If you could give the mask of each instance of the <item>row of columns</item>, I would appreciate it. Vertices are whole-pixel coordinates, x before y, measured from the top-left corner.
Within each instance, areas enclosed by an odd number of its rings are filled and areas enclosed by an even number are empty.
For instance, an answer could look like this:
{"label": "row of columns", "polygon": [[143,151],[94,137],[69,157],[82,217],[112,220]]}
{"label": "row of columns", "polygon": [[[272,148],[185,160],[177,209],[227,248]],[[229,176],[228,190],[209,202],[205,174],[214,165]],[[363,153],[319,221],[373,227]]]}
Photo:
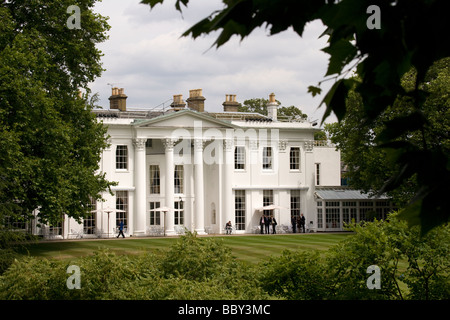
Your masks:
{"label": "row of columns", "polygon": [[[133,141],[135,149],[135,207],[134,234],[139,235],[145,235],[146,231],[146,204],[147,200],[146,193],[146,155],[145,146],[147,138],[138,138]],[[194,210],[191,221],[193,221],[195,231],[199,234],[204,233],[205,229],[204,223],[205,219],[204,201],[203,150],[205,141],[201,139],[194,139],[194,192],[195,196],[194,205]],[[222,211],[220,224],[224,226],[227,221],[233,221],[233,215],[232,178],[234,159],[233,147],[234,143],[230,138],[223,140],[223,163],[221,167],[221,202]],[[175,233],[174,222],[174,149],[177,139],[169,138],[162,139],[165,152],[165,205],[171,209],[166,214],[164,224],[166,234],[170,235]],[[313,142],[309,141],[305,143],[306,185],[314,186],[314,171]],[[309,188],[307,198],[313,197],[314,188]],[[314,212],[314,208],[307,206],[307,212]],[[255,150],[254,146],[250,149]]]}
{"label": "row of columns", "polygon": [[[138,138],[133,141],[135,149],[135,204],[134,235],[144,235],[146,231],[146,156],[145,147],[146,139],[142,138]],[[203,154],[204,140],[200,139],[194,139],[194,192],[195,196],[193,217],[194,229],[198,234],[204,233],[205,229],[204,221],[205,217],[204,204],[204,197]],[[162,140],[165,151],[165,205],[173,210],[167,211],[164,223],[166,235],[175,234],[174,221],[174,149],[177,139],[167,138]],[[232,144],[231,140],[224,140],[225,162],[223,168],[222,176],[224,181],[222,190],[223,216],[222,225],[225,225],[226,221],[232,220],[232,194],[231,179],[233,159]]]}

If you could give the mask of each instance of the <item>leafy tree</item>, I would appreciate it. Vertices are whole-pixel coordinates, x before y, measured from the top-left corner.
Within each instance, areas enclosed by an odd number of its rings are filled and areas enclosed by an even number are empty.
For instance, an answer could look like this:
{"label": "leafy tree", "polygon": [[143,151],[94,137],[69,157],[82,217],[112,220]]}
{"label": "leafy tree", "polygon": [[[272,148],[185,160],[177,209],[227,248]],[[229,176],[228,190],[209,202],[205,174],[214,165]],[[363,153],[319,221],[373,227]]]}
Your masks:
{"label": "leafy tree", "polygon": [[[107,39],[106,32],[109,28],[105,18],[92,12],[96,0],[83,0],[21,1],[11,0],[0,3],[0,101],[0,218],[7,216],[17,220],[28,221],[33,210],[38,209],[40,221],[54,224],[60,221],[63,213],[80,220],[85,214],[91,197],[98,199],[100,194],[110,186],[104,175],[97,172],[102,149],[106,146],[105,137],[106,129],[96,121],[91,112],[93,105],[88,84],[102,73],[100,59],[102,55],[95,45]],[[70,29],[67,23],[70,16],[66,11],[71,4],[80,7],[80,29]],[[86,94],[80,97],[80,90],[84,90]]]}
{"label": "leafy tree", "polygon": [[[363,109],[361,123],[374,123],[396,100],[408,99],[414,108],[410,114],[397,116],[388,121],[384,130],[377,134],[376,145],[384,148],[389,157],[395,158],[398,165],[385,185],[380,189],[380,193],[397,189],[402,183],[415,175],[420,182],[420,186],[405,211],[405,216],[412,225],[420,224],[424,233],[432,228],[449,220],[450,214],[450,205],[445,199],[450,190],[448,183],[450,179],[449,155],[440,147],[429,149],[423,136],[421,148],[400,137],[412,131],[420,130],[430,124],[423,116],[425,79],[428,69],[437,61],[450,55],[450,45],[440,37],[442,30],[448,30],[450,22],[447,18],[447,1],[443,0],[292,0],[267,1],[245,0],[223,0],[224,7],[201,20],[183,34],[195,38],[205,34],[214,33],[218,35],[213,45],[220,47],[235,35],[244,40],[254,29],[265,26],[272,36],[290,28],[302,37],[306,24],[319,19],[325,26],[324,35],[329,36],[328,45],[322,50],[330,55],[328,67],[324,80],[335,80],[322,102],[326,107],[322,123],[333,111],[340,122],[348,112],[345,101],[349,91],[353,89],[361,95]],[[413,68],[417,71],[412,91],[406,91],[401,84],[402,77]],[[177,10],[182,11],[182,6],[187,6],[190,0],[176,0],[175,5]],[[320,82],[318,86],[311,86],[307,89],[313,96],[321,93]],[[347,78],[352,68],[356,68],[360,81]],[[141,0],[152,8],[165,0]]]}
{"label": "leafy tree", "polygon": [[238,108],[239,113],[240,112],[250,112],[259,113],[263,115],[267,115],[268,114],[267,109],[267,105],[269,100],[264,98],[252,98],[254,99],[249,99],[244,101]]}
{"label": "leafy tree", "polygon": [[325,131],[318,131],[314,133],[314,140],[326,140],[328,139],[327,135]]}
{"label": "leafy tree", "polygon": [[[392,159],[389,152],[376,146],[376,137],[386,130],[386,123],[397,117],[402,116],[406,117],[414,113],[414,107],[410,99],[399,99],[379,116],[378,120],[371,123],[361,123],[364,111],[361,95],[353,90],[350,90],[346,100],[346,107],[348,112],[340,123],[326,124],[325,127],[331,138],[332,142],[336,144],[341,151],[342,161],[348,165],[347,175],[350,186],[375,195],[377,190],[381,190],[386,182],[396,170],[400,170],[401,166]],[[423,105],[422,116],[427,119],[428,125],[419,130],[409,132],[402,135],[399,139],[404,139],[417,148],[424,148],[424,142],[428,150],[441,149],[446,153],[450,153],[450,140],[448,136],[450,129],[450,100],[448,94],[450,90],[450,58],[445,58],[435,63],[430,69],[425,78],[427,82],[422,88],[423,92],[427,94]],[[402,206],[407,205],[420,189],[419,181],[415,175],[397,185],[397,188],[388,192],[397,204]],[[413,69],[402,78],[402,85],[406,92],[413,90],[416,73]],[[426,170],[433,170],[431,167]]]}
{"label": "leafy tree", "polygon": [[308,116],[305,114],[298,108],[294,106],[284,107],[286,106],[282,106],[278,108],[278,118],[281,120],[287,119],[293,121],[301,121],[306,120]]}
{"label": "leafy tree", "polygon": [[[238,112],[252,112],[259,113],[264,115],[268,115],[267,106],[269,100],[262,98],[256,98],[250,99],[244,101],[238,108]],[[307,115],[303,113],[300,109],[294,106],[287,107],[283,106],[279,106],[277,110],[277,116],[279,120],[288,120],[299,121],[307,119]],[[282,104],[279,101],[276,102],[280,105]]]}

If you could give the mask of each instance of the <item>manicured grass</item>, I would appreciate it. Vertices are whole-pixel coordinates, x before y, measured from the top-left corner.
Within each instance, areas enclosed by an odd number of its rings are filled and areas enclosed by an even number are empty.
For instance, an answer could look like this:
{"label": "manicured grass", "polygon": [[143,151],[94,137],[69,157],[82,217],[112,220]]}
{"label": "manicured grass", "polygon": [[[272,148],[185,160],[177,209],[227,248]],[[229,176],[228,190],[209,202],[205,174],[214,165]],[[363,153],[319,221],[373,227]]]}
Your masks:
{"label": "manicured grass", "polygon": [[[306,250],[326,250],[346,237],[350,233],[329,234],[317,233],[315,234],[262,235],[222,236],[215,236],[216,239],[222,239],[225,245],[231,248],[233,254],[237,259],[253,263],[257,263],[270,256],[281,254],[283,250],[288,249],[295,250],[299,249]],[[179,239],[175,237],[167,237],[165,238],[133,238],[100,240],[47,241],[38,243],[30,246],[27,254],[33,256],[57,259],[70,259],[90,255],[95,251],[101,249],[108,249],[118,254],[135,254],[140,252],[149,251],[166,250]]]}
{"label": "manicured grass", "polygon": [[327,250],[350,234],[343,234],[300,234],[278,235],[264,235],[223,237],[225,245],[231,248],[233,253],[237,259],[249,262],[256,263],[267,257],[281,254],[283,250],[287,249],[292,250]]}

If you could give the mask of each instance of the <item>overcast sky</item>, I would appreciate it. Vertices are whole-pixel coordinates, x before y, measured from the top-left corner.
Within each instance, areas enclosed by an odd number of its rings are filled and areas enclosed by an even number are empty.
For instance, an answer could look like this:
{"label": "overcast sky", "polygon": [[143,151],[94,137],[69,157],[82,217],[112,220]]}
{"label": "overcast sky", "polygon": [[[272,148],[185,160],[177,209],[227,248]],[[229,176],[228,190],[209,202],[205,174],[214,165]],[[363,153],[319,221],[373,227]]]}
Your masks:
{"label": "overcast sky", "polygon": [[[218,49],[211,47],[216,38],[217,33],[193,40],[189,37],[180,37],[188,28],[223,5],[220,0],[193,0],[181,15],[174,7],[175,0],[169,0],[151,10],[148,5],[140,4],[140,0],[105,0],[96,6],[95,11],[110,18],[109,40],[98,46],[105,56],[101,59],[106,70],[91,86],[92,90],[100,95],[100,105],[108,110],[112,85],[123,88],[128,97],[127,108],[153,108],[172,99],[174,94],[182,94],[184,99],[188,98],[190,89],[202,88],[206,111],[222,111],[225,94],[236,94],[236,100],[242,103],[245,99],[258,98],[267,98],[272,91],[284,106],[296,106],[309,116],[310,120],[321,119],[326,107],[317,108],[324,95],[313,98],[307,91],[308,85],[315,85],[323,79],[328,63],[328,56],[319,49],[326,47],[326,38],[318,38],[325,28],[319,22],[308,25],[302,38],[291,30],[272,36],[268,36],[268,30],[262,28],[255,31],[242,42],[236,37]],[[325,93],[330,83],[324,83],[321,87]]]}

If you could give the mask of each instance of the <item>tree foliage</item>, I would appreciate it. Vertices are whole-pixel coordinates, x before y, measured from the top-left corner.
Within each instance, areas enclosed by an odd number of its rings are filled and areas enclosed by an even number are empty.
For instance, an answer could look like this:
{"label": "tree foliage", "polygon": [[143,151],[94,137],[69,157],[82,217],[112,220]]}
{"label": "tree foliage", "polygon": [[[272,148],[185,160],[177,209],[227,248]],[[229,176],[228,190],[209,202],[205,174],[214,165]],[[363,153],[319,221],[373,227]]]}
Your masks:
{"label": "tree foliage", "polygon": [[[105,18],[92,12],[96,0],[17,1],[13,0],[0,3],[0,110],[0,218],[5,216],[24,221],[30,218],[33,210],[38,209],[40,221],[54,224],[60,221],[63,214],[79,219],[85,215],[91,197],[98,199],[101,191],[107,190],[110,185],[103,175],[97,172],[102,149],[106,146],[105,137],[106,131],[101,124],[97,123],[91,112],[93,105],[88,86],[103,71],[100,61],[102,55],[95,45],[106,40],[106,32],[109,28]],[[73,4],[80,8],[81,29],[69,29],[66,24],[69,16],[66,9]],[[87,93],[80,97],[80,90]]]}
{"label": "tree foliage", "polygon": [[[354,233],[322,255],[305,251],[285,251],[280,257],[272,258],[263,264],[260,275],[260,282],[268,293],[285,299],[301,299],[328,300],[333,299],[358,300],[362,299],[387,300],[407,300],[411,299],[430,300],[448,299],[450,295],[450,279],[448,275],[450,246],[450,230],[448,225],[435,228],[424,237],[420,237],[420,229],[416,226],[409,229],[404,220],[399,219],[394,213],[385,221],[366,222],[348,226]],[[366,270],[373,265],[380,267],[380,289],[369,289],[366,284],[370,274]]]}
{"label": "tree foliage", "polygon": [[[298,108],[294,106],[290,106],[288,107],[282,106],[280,101],[277,101],[278,105],[277,112],[277,116],[279,120],[292,121],[301,121],[306,120],[308,116],[305,114]],[[254,98],[252,99],[248,99],[243,102],[238,108],[238,112],[252,112],[259,113],[263,115],[268,115],[267,105],[269,102],[269,100],[264,98]]]}
{"label": "tree foliage", "polygon": [[[257,28],[264,27],[273,35],[291,28],[302,37],[306,24],[319,19],[325,26],[324,36],[328,36],[328,46],[322,50],[330,55],[328,67],[324,80],[335,81],[322,100],[326,107],[322,122],[333,112],[340,122],[347,113],[345,99],[352,88],[361,95],[363,108],[362,123],[371,123],[377,121],[384,111],[398,99],[409,99],[415,108],[409,115],[396,117],[387,122],[385,130],[378,134],[376,143],[385,149],[389,156],[395,158],[399,166],[379,192],[393,191],[415,174],[421,186],[404,212],[411,225],[420,224],[424,233],[436,226],[449,220],[449,203],[444,199],[449,191],[448,182],[450,178],[449,154],[440,148],[429,149],[427,144],[420,148],[399,137],[412,131],[420,130],[429,124],[422,114],[425,95],[422,86],[426,84],[425,77],[430,67],[437,61],[450,55],[450,44],[440,37],[442,30],[448,30],[450,22],[447,18],[447,0],[281,0],[276,1],[256,0],[223,0],[224,7],[212,13],[187,30],[183,35],[195,37],[212,33],[219,35],[213,45],[219,48],[235,35],[243,39]],[[401,78],[413,68],[417,73],[412,91],[406,91],[401,84]],[[373,19],[368,8],[375,4],[379,9],[380,28],[368,28],[368,21]],[[314,96],[322,92],[320,84],[316,86],[312,85],[307,90]],[[177,0],[175,4],[177,11],[188,5],[189,0]],[[360,81],[346,77],[353,68],[356,68]],[[152,8],[165,0],[141,0]]]}
{"label": "tree foliage", "polygon": [[[338,123],[326,124],[325,127],[332,141],[341,151],[341,159],[348,167],[347,176],[350,186],[364,191],[373,195],[382,189],[387,180],[402,167],[390,155],[385,149],[377,147],[376,140],[382,132],[386,132],[386,124],[393,119],[405,118],[414,121],[412,115],[416,111],[411,99],[404,98],[396,100],[393,105],[386,109],[375,122],[367,123],[360,123],[364,113],[364,108],[361,95],[353,89],[350,90],[346,99],[346,108],[348,112],[342,121]],[[450,130],[450,58],[445,58],[435,63],[429,70],[425,78],[426,82],[421,89],[427,94],[421,114],[427,121],[427,125],[417,130],[404,133],[399,137],[397,141],[406,141],[418,148],[425,148],[424,143],[429,150],[440,149],[445,153],[450,154],[450,140],[448,134]],[[403,180],[395,189],[389,191],[388,195],[400,206],[406,206],[420,189],[417,176],[413,175],[408,179]],[[413,90],[417,73],[412,69],[402,78],[402,86],[407,92]],[[360,80],[354,77],[355,81]],[[433,170],[431,167],[426,170]]]}

